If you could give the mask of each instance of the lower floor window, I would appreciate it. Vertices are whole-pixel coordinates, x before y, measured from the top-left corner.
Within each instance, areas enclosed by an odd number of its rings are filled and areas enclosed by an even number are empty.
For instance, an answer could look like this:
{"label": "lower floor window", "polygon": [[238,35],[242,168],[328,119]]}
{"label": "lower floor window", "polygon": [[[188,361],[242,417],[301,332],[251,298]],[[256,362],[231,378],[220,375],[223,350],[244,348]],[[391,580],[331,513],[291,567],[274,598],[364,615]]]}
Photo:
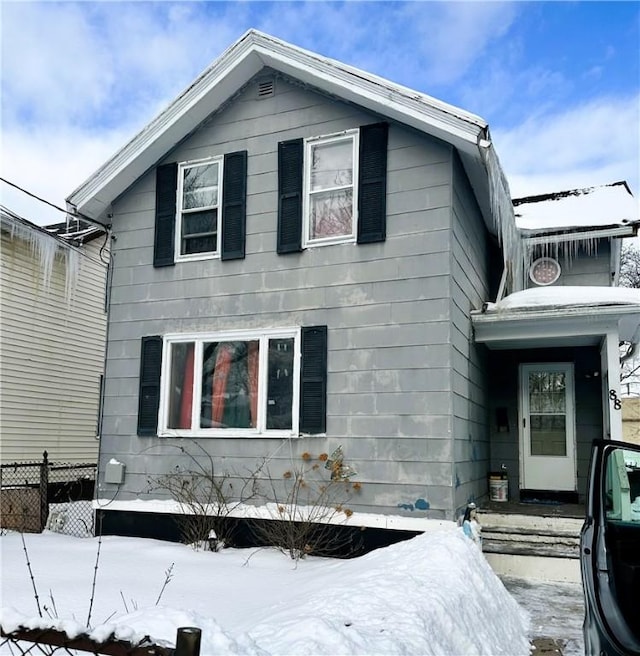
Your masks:
{"label": "lower floor window", "polygon": [[162,432],[197,434],[224,432],[230,430],[258,434],[271,431],[297,432],[299,372],[299,329],[257,333],[222,333],[197,336],[166,336],[161,408],[161,428]]}

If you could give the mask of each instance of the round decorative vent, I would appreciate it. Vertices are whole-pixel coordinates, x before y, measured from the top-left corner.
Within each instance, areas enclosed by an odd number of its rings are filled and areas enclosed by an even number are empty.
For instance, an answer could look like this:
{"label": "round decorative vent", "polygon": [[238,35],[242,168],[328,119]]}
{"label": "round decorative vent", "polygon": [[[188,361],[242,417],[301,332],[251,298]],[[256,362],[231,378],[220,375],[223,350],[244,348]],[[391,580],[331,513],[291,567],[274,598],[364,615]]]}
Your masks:
{"label": "round decorative vent", "polygon": [[531,265],[529,273],[531,280],[536,284],[542,286],[550,285],[556,282],[560,276],[561,270],[559,263],[555,259],[547,257],[536,259]]}

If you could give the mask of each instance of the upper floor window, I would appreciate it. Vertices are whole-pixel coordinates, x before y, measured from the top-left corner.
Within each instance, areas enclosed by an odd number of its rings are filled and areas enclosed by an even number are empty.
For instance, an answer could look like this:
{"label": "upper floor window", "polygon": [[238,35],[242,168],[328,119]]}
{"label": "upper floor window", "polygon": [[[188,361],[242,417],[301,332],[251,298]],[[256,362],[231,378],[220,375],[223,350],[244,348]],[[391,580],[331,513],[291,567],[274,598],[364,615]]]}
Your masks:
{"label": "upper floor window", "polygon": [[337,134],[280,142],[278,146],[278,207],[277,250],[279,254],[299,252],[306,247],[340,243],[369,243],[386,241],[386,192],[387,168],[388,123],[376,123]]}
{"label": "upper floor window", "polygon": [[247,151],[238,151],[205,160],[164,164],[156,168],[156,187],[154,253],[153,263],[155,267],[173,266],[176,261],[185,261],[218,257],[223,260],[240,259],[245,257]]}
{"label": "upper floor window", "polygon": [[358,131],[356,130],[339,135],[307,140],[305,144],[305,198],[304,221],[304,245],[309,246],[330,243],[355,241],[356,235],[357,209],[355,205],[357,173]]}
{"label": "upper floor window", "polygon": [[223,164],[222,158],[200,162],[179,164],[179,179],[176,242],[176,250],[179,259],[195,259],[189,256],[215,255],[219,252],[218,241]]}

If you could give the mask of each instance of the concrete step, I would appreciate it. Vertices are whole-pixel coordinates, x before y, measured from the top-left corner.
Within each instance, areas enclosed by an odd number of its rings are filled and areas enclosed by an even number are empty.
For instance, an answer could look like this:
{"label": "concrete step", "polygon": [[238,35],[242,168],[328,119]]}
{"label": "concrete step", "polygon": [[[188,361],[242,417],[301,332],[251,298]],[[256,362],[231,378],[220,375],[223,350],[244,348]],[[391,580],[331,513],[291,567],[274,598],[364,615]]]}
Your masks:
{"label": "concrete step", "polygon": [[498,575],[554,582],[580,583],[579,536],[583,521],[584,508],[578,506],[569,509],[554,507],[528,507],[521,513],[515,503],[501,508],[495,504],[490,508],[478,509],[478,518],[482,526],[483,550],[489,563]]}
{"label": "concrete step", "polygon": [[535,541],[536,540],[526,541],[499,540],[483,537],[483,551],[486,553],[495,553],[516,555],[539,556],[545,556],[549,557],[579,559],[579,546],[578,542],[573,543],[561,542],[548,543]]}
{"label": "concrete step", "polygon": [[580,566],[580,560],[572,558],[563,558],[548,556],[540,556],[484,552],[487,561],[498,576],[504,576],[548,582],[558,582],[581,583]]}
{"label": "concrete step", "polygon": [[565,535],[579,535],[583,522],[583,518],[567,517],[561,517],[549,515],[537,515],[510,513],[503,513],[478,510],[478,518],[484,528],[494,530],[517,531],[523,532],[527,531],[544,534]]}
{"label": "concrete step", "polygon": [[582,523],[581,519],[564,517],[523,515],[512,513],[479,512],[479,519],[482,526],[483,548],[484,553],[517,555],[526,556],[579,559],[579,536]]}

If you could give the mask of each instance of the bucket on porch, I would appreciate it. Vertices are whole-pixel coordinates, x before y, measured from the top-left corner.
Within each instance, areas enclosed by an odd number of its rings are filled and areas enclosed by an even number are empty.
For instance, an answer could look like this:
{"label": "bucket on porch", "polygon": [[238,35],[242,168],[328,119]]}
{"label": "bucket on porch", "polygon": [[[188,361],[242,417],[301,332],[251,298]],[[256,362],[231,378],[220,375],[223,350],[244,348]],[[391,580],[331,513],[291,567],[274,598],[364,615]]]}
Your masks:
{"label": "bucket on porch", "polygon": [[506,472],[491,472],[489,475],[489,485],[490,501],[503,502],[508,502],[508,478]]}

